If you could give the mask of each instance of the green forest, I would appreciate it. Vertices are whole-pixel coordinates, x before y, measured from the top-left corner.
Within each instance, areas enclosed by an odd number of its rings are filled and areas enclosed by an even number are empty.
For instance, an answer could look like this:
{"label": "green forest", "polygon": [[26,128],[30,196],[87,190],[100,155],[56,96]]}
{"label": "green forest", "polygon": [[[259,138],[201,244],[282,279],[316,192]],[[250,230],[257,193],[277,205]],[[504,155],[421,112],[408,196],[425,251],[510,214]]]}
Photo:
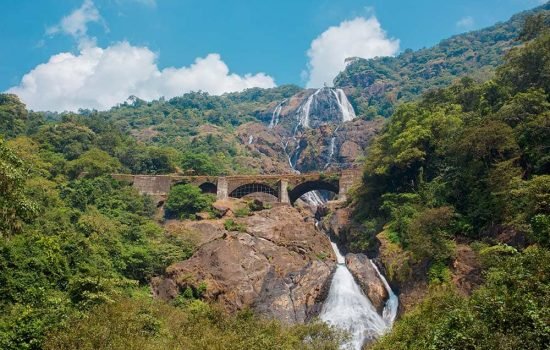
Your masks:
{"label": "green forest", "polygon": [[[271,89],[251,89],[215,97],[199,91],[171,99],[146,102],[136,97],[106,112],[83,110],[78,113],[53,113],[29,111],[16,95],[0,94],[0,349],[337,349],[347,335],[319,321],[293,325],[263,318],[248,309],[232,314],[201,299],[201,289],[187,290],[170,303],[152,299],[148,282],[172,263],[190,258],[198,246],[191,233],[164,228],[153,199],[108,176],[113,173],[166,174],[180,171],[212,175],[255,172],[241,165],[237,158],[251,154],[230,135],[242,123],[261,120],[265,106],[293,95],[301,88],[289,85]],[[378,105],[355,96],[354,104],[366,103],[371,107],[359,109],[361,117],[389,116],[384,128],[365,152],[362,179],[348,203],[361,230],[348,238],[349,251],[367,251],[381,238],[394,246],[397,262],[386,271],[392,284],[398,286],[421,275],[429,287],[422,302],[396,322],[392,330],[369,347],[373,349],[547,349],[550,342],[550,74],[550,17],[546,10],[536,15],[495,27],[477,39],[480,47],[469,47],[456,37],[439,45],[444,51],[403,52],[399,60],[409,60],[419,67],[450,52],[453,74],[440,76],[441,82],[427,80],[402,83],[400,104]],[[452,285],[451,270],[458,244],[469,246],[481,263],[480,282],[471,295],[462,294]],[[212,198],[189,185],[176,186],[167,205],[167,216],[192,219],[194,213],[210,209]],[[355,62],[335,80],[338,86],[368,68],[408,76],[410,71],[399,66],[395,58]],[[507,50],[491,45],[491,55],[481,55],[475,68],[457,64],[471,51],[480,53],[488,40],[507,43]],[[200,133],[206,123],[221,129],[220,134]],[[154,126],[154,133],[142,132]]]}
{"label": "green forest", "polygon": [[[427,93],[419,101],[404,104],[398,108],[379,137],[370,148],[366,161],[362,187],[357,190],[356,219],[362,222],[366,229],[363,239],[368,240],[368,228],[379,231],[401,250],[399,264],[392,272],[394,280],[406,280],[414,270],[422,270],[429,283],[428,297],[420,306],[397,322],[393,330],[372,348],[381,349],[546,349],[550,341],[550,182],[550,35],[548,28],[548,17],[532,17],[522,36],[527,42],[509,53],[493,79],[481,84],[475,82],[470,78],[463,78],[448,88]],[[482,261],[482,283],[469,298],[457,293],[450,279],[450,265],[455,258],[457,242],[467,243]]]}
{"label": "green forest", "polygon": [[372,59],[353,58],[344,70],[334,79],[335,86],[350,89],[350,98],[357,112],[366,118],[374,118],[378,116],[389,117],[399,104],[415,99],[421,94],[427,91],[448,86],[459,77],[467,75],[479,82],[493,78],[495,68],[503,63],[505,54],[520,43],[517,39],[521,34],[525,18],[537,12],[550,10],[550,4],[545,4],[531,11],[523,12],[514,16],[508,21],[483,29],[457,35],[442,41],[436,46],[415,51],[407,49],[395,57],[383,57]]}

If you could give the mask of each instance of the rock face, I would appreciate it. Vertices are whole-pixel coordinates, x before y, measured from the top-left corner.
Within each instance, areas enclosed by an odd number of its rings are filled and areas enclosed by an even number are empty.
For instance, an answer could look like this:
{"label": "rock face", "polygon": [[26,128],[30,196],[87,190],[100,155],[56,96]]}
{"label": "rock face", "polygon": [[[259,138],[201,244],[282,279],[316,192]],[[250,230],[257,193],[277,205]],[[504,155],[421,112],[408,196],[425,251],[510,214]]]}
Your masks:
{"label": "rock face", "polygon": [[383,120],[368,121],[355,117],[354,111],[343,90],[330,88],[302,90],[288,99],[274,103],[266,110],[260,113],[263,123],[248,123],[240,126],[237,131],[237,137],[254,155],[254,162],[251,166],[258,168],[264,173],[295,170],[303,172],[347,168],[351,167],[383,125]]}
{"label": "rock face", "polygon": [[167,269],[164,276],[156,278],[152,281],[152,290],[156,297],[169,300],[174,298],[188,287],[197,288],[203,282],[207,287],[204,296],[207,300],[219,302],[230,311],[250,307],[266,316],[290,322],[302,322],[318,314],[330,284],[331,276],[336,265],[334,256],[328,238],[322,233],[316,230],[312,222],[306,222],[298,211],[288,206],[281,206],[268,210],[264,210],[245,218],[235,219],[236,223],[246,228],[246,232],[228,231],[223,228],[223,220],[213,220],[197,222],[189,224],[190,228],[212,239],[200,246],[195,254],[188,260],[174,264]]}
{"label": "rock face", "polygon": [[363,291],[373,304],[379,314],[382,314],[385,303],[389,296],[387,291],[381,279],[367,256],[363,254],[353,254],[351,253],[346,255],[346,265],[356,280]]}

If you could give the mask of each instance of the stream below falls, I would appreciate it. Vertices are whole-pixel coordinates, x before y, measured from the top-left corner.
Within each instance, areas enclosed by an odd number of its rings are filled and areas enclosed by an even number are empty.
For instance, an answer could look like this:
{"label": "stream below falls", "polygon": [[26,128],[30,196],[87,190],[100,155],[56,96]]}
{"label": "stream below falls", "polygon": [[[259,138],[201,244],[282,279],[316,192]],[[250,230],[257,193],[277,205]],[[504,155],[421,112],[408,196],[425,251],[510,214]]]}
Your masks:
{"label": "stream below falls", "polygon": [[346,265],[344,256],[340,253],[339,249],[335,242],[330,241],[336,255],[338,264],[331,283],[327,299],[323,305],[320,315],[321,319],[329,324],[341,329],[349,332],[351,336],[348,342],[342,345],[341,349],[347,349],[360,350],[364,343],[374,339],[382,335],[390,329],[396,317],[398,305],[398,299],[391,289],[388,283],[375,264],[369,260],[377,272],[388,292],[389,297],[384,307],[383,314],[379,315],[371,302],[356,282]]}

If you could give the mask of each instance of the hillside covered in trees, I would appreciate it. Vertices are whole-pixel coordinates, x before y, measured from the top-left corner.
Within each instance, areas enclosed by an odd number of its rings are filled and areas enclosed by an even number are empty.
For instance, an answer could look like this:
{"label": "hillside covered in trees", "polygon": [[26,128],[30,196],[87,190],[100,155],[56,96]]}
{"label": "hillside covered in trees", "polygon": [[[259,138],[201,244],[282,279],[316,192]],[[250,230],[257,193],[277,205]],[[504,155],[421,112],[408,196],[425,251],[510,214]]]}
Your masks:
{"label": "hillside covered in trees", "polygon": [[[363,239],[372,241],[374,232],[383,243],[380,254],[394,285],[404,288],[413,280],[426,279],[428,288],[424,301],[395,324],[394,330],[372,348],[379,349],[545,349],[550,342],[550,309],[548,303],[550,293],[550,17],[545,13],[529,19],[522,35],[524,42],[507,54],[494,79],[479,84],[470,78],[463,78],[450,87],[425,94],[420,100],[400,105],[368,152],[362,185],[356,195],[355,219],[364,225]],[[460,290],[455,275],[465,251],[480,263],[474,287]]]}
{"label": "hillside covered in trees", "polygon": [[347,67],[334,80],[334,85],[346,90],[358,114],[366,118],[373,118],[377,116],[389,117],[400,103],[413,100],[426,91],[448,86],[459,77],[467,75],[477,81],[484,81],[493,77],[495,68],[503,62],[504,55],[512,48],[520,44],[518,40],[526,17],[536,13],[550,9],[550,3],[513,16],[510,20],[479,30],[457,35],[442,41],[433,47],[416,51],[406,50],[395,57],[383,57],[372,59],[350,58]]}
{"label": "hillside covered in trees", "polygon": [[[392,331],[371,346],[377,349],[546,349],[550,341],[550,82],[550,37],[547,4],[525,23],[521,16],[492,28],[452,38],[431,51],[406,52],[397,58],[355,61],[335,82],[350,89],[362,117],[393,114],[366,154],[363,179],[348,203],[354,210],[352,219],[359,228],[347,237],[348,251],[375,251],[391,285],[403,295],[413,279],[423,280],[422,301],[400,316]],[[152,199],[111,178],[110,173],[164,174],[192,168],[197,174],[223,174],[256,171],[245,167],[241,157],[254,157],[234,136],[235,128],[248,121],[265,121],[265,111],[302,89],[291,85],[268,90],[256,89],[220,96],[192,93],[171,99],[148,102],[135,98],[107,112],[87,111],[59,114],[29,111],[15,95],[0,94],[0,349],[217,349],[337,349],[344,335],[319,322],[291,325],[264,319],[246,309],[232,314],[201,300],[204,289],[187,289],[170,303],[152,299],[148,283],[173,263],[190,258],[199,244],[190,232],[165,227]],[[381,69],[376,79],[393,80],[395,89],[361,107],[369,88],[353,82],[361,80],[364,72]],[[458,288],[454,275],[460,251],[467,250],[479,266],[474,284],[466,290]],[[197,189],[179,189],[178,197],[201,196]],[[179,213],[181,203],[192,205],[181,198],[167,208]],[[426,79],[421,76],[437,70],[444,73]],[[202,210],[211,203],[202,197],[206,203],[189,210]],[[474,77],[454,78],[473,72]],[[443,63],[432,62],[444,56]]]}

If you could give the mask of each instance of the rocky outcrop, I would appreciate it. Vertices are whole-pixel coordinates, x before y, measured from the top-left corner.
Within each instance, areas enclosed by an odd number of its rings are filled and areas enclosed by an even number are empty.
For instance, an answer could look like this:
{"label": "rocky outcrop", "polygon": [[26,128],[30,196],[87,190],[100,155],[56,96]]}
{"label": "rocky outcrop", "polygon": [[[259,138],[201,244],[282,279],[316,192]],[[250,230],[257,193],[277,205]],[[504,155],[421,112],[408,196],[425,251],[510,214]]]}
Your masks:
{"label": "rocky outcrop", "polygon": [[329,88],[303,90],[288,99],[274,102],[264,111],[259,114],[263,123],[248,123],[240,126],[237,131],[237,137],[255,157],[244,157],[251,167],[256,168],[265,173],[278,172],[283,168],[287,171],[296,170],[303,172],[347,168],[351,167],[359,156],[361,156],[373,137],[382,127],[384,122],[380,119],[367,121],[360,118],[356,118],[353,109],[342,90]]}
{"label": "rocky outcrop", "polygon": [[316,315],[319,311],[330,284],[330,278],[335,266],[335,259],[328,238],[322,233],[316,230],[312,222],[306,222],[298,211],[288,206],[279,206],[269,210],[263,210],[245,218],[233,219],[242,232],[224,229],[224,220],[206,220],[189,224],[189,228],[213,239],[202,244],[190,259],[174,264],[167,269],[164,276],[153,279],[152,284],[153,293],[156,297],[169,300],[176,297],[188,287],[195,289],[202,284],[206,285],[205,299],[218,302],[228,310],[233,311],[249,307],[267,316],[290,322],[302,322]]}
{"label": "rocky outcrop", "polygon": [[367,256],[363,254],[355,254],[351,253],[346,255],[346,265],[363,291],[367,296],[374,306],[379,314],[382,314],[385,303],[389,296],[387,291],[383,283],[374,267]]}

